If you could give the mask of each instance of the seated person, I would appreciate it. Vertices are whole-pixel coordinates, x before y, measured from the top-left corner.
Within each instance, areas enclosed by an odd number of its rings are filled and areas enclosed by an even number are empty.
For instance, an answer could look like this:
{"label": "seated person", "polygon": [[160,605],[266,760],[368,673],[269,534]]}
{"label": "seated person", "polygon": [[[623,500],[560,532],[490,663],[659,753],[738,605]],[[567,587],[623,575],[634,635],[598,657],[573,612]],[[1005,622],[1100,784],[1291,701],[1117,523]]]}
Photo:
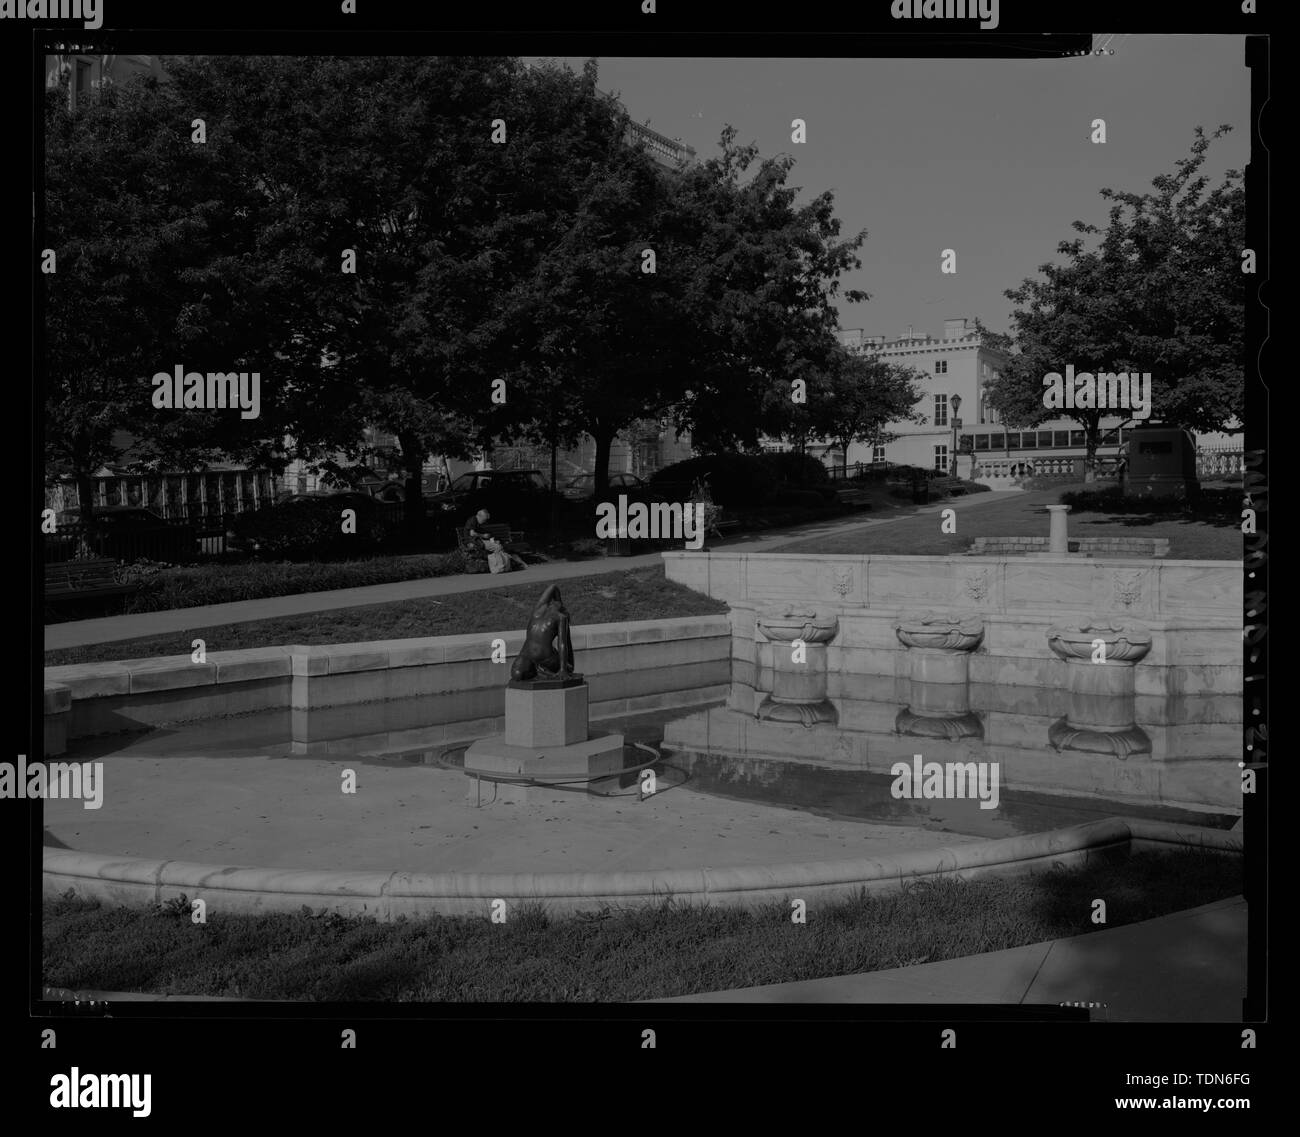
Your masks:
{"label": "seated person", "polygon": [[483,529],[490,519],[490,512],[481,508],[466,522],[466,533],[475,544],[481,547],[486,556],[489,570],[493,573],[503,573],[525,568],[526,564],[503,544]]}

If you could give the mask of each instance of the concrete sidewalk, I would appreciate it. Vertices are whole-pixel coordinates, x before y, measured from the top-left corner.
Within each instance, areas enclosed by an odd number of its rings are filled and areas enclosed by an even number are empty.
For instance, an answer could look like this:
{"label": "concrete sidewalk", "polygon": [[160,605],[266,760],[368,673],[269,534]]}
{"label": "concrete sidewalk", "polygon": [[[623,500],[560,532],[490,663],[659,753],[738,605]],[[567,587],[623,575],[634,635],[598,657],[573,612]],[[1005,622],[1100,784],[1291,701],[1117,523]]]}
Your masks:
{"label": "concrete sidewalk", "polygon": [[[45,650],[88,645],[146,636],[344,608],[458,594],[492,588],[534,583],[540,586],[569,579],[662,564],[660,552],[628,557],[610,557],[588,561],[539,564],[505,577],[483,574],[424,578],[356,588],[287,595],[198,607],[115,616],[46,625]],[[956,499],[894,517],[838,519],[808,523],[768,535],[729,540],[710,547],[757,553],[776,551],[786,545],[828,535],[889,524],[946,508],[963,509],[1003,500],[1020,491],[995,491]]]}
{"label": "concrete sidewalk", "polygon": [[1106,1005],[1093,1011],[1093,1020],[1143,1022],[1240,1022],[1246,985],[1247,904],[1239,897],[1119,928],[1001,951],[897,969],[649,1001],[662,1003],[1005,1004],[1059,1005],[1064,1002],[1098,1002]]}

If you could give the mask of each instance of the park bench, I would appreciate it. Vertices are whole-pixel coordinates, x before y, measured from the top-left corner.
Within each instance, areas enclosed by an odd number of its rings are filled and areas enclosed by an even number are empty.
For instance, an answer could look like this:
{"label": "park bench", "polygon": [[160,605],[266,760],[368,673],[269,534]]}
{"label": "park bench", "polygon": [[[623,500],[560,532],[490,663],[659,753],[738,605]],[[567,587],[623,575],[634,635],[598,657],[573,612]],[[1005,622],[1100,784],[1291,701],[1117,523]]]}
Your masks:
{"label": "park bench", "polygon": [[[522,542],[524,535],[522,531],[511,530],[505,523],[489,523],[476,526],[478,532],[483,533],[517,554],[527,548]],[[456,528],[458,550],[466,556],[466,572],[487,572],[487,563],[474,539],[470,537],[467,526]],[[481,567],[476,566],[475,561],[480,563]],[[475,557],[477,551],[480,555]]]}
{"label": "park bench", "polygon": [[[491,522],[475,526],[480,533],[485,533],[503,545],[512,546],[521,542],[524,536],[522,531],[513,530],[505,523]],[[468,550],[473,544],[473,540],[469,536],[468,527],[461,527],[456,530],[459,547],[464,551]]]}
{"label": "park bench", "polygon": [[47,605],[66,602],[77,602],[91,599],[132,594],[138,590],[138,584],[120,584],[114,579],[115,561],[111,559],[88,560],[59,562],[45,565],[44,593]]}

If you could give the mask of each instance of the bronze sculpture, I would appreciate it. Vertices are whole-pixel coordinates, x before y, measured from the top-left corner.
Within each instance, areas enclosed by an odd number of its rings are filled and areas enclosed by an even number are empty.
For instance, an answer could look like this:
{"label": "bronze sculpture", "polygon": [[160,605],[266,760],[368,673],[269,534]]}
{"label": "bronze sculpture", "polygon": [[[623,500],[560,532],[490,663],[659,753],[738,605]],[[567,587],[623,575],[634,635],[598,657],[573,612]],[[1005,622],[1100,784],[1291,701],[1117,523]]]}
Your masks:
{"label": "bronze sculpture", "polygon": [[563,603],[558,585],[552,584],[545,590],[533,611],[526,633],[525,641],[511,668],[512,684],[538,685],[558,680],[565,685],[580,681],[581,677],[574,674],[574,655],[570,635],[570,617]]}

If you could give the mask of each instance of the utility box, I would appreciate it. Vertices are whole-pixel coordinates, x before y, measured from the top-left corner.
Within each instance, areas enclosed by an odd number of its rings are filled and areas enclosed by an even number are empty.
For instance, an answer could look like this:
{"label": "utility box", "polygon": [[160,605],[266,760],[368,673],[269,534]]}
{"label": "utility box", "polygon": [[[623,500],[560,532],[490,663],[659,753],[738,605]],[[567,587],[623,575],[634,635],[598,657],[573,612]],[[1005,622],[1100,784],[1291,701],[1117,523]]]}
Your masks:
{"label": "utility box", "polygon": [[1140,497],[1168,497],[1191,498],[1199,494],[1200,486],[1196,471],[1196,449],[1193,435],[1185,429],[1169,426],[1139,426],[1126,431],[1125,456],[1126,460],[1121,481],[1125,494]]}

